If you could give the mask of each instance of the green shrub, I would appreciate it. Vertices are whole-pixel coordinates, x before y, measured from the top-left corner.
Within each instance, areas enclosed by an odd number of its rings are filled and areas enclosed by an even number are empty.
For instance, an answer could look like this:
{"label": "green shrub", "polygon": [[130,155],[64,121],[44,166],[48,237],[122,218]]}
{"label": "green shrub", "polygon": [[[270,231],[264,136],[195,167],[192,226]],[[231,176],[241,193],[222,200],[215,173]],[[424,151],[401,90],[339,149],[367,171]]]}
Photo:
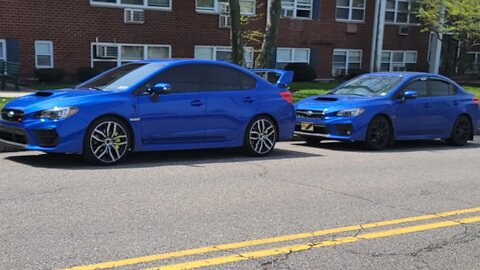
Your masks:
{"label": "green shrub", "polygon": [[300,82],[313,81],[317,77],[315,69],[310,65],[305,63],[290,63],[286,65],[285,70],[289,70],[294,72],[294,79],[292,79],[296,82]]}
{"label": "green shrub", "polygon": [[65,72],[63,69],[53,68],[49,68],[45,69],[37,69],[35,72],[35,76],[39,82],[62,82],[65,76]]}
{"label": "green shrub", "polygon": [[370,72],[360,69],[351,69],[353,70],[349,70],[349,74],[347,78],[347,79],[351,79],[361,75],[369,73]]}
{"label": "green shrub", "polygon": [[88,80],[101,73],[100,71],[94,68],[88,67],[80,67],[77,71],[77,81],[79,82],[83,82]]}

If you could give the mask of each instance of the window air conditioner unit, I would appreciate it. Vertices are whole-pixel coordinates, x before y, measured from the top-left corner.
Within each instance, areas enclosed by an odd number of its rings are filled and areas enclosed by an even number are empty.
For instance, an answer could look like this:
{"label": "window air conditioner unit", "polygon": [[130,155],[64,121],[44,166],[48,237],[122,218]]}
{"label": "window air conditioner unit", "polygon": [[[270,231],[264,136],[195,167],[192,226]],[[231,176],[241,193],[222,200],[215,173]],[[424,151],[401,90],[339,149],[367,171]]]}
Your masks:
{"label": "window air conditioner unit", "polygon": [[138,9],[125,9],[124,12],[124,23],[139,24],[143,24],[145,20],[145,15],[144,10]]}
{"label": "window air conditioner unit", "polygon": [[399,26],[399,35],[405,36],[409,35],[409,26]]}
{"label": "window air conditioner unit", "polygon": [[230,12],[229,3],[224,2],[220,2],[219,4],[218,2],[218,12],[224,14],[230,14]]}
{"label": "window air conditioner unit", "polygon": [[97,57],[98,58],[103,58],[116,59],[118,55],[118,47],[116,46],[101,45],[97,45],[96,49]]}
{"label": "window air conditioner unit", "polygon": [[231,19],[229,15],[220,15],[219,18],[219,28],[230,28],[231,26]]}

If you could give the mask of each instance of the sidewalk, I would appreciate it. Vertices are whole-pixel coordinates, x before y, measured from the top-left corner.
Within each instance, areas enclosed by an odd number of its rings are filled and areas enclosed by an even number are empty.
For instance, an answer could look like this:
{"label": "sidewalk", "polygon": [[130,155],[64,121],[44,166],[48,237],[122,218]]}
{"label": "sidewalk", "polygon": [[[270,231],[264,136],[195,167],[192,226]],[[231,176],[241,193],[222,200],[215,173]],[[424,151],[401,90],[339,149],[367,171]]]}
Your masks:
{"label": "sidewalk", "polygon": [[0,90],[0,98],[16,98],[38,91],[33,89],[21,86],[20,85],[20,90],[17,91],[13,85],[7,83],[6,87],[4,90]]}

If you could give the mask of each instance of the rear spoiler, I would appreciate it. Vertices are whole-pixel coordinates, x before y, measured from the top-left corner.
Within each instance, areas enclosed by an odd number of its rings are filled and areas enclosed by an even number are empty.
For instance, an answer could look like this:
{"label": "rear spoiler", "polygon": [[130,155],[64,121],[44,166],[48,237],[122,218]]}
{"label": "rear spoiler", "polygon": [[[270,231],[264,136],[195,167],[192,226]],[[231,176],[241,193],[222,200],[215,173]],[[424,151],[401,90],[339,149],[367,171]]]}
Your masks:
{"label": "rear spoiler", "polygon": [[276,69],[252,69],[251,71],[268,81],[274,85],[280,88],[287,88],[287,85],[293,81],[293,75],[294,75],[293,71],[289,71]]}

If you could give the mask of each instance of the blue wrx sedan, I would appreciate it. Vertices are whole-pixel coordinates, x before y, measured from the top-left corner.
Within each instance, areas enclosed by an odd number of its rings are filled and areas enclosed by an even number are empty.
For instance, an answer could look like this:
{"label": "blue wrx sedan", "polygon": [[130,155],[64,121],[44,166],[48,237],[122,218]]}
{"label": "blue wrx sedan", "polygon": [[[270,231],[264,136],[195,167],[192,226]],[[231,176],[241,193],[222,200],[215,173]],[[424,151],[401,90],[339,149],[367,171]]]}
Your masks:
{"label": "blue wrx sedan", "polygon": [[1,112],[0,129],[0,142],[49,153],[80,153],[90,162],[104,165],[117,163],[126,157],[130,151],[146,151],[236,147],[243,147],[248,154],[255,156],[264,156],[273,151],[276,141],[289,139],[293,136],[295,117],[291,95],[285,87],[291,80],[291,73],[281,74],[277,85],[273,85],[252,72],[237,66],[222,62],[195,60],[168,60],[162,61],[144,61],[131,63],[106,72],[72,89],[39,92],[14,100],[7,104]]}
{"label": "blue wrx sedan", "polygon": [[468,140],[472,140],[475,133],[478,129],[480,120],[479,101],[477,97],[467,92],[450,79],[439,75],[423,73],[399,73],[373,73],[360,76],[344,83],[325,95],[313,96],[300,101],[295,105],[297,118],[296,122],[295,133],[309,143],[317,143],[324,139],[346,141],[363,141],[368,149],[379,150],[396,140],[445,139],[448,144],[458,146],[466,144]]}

